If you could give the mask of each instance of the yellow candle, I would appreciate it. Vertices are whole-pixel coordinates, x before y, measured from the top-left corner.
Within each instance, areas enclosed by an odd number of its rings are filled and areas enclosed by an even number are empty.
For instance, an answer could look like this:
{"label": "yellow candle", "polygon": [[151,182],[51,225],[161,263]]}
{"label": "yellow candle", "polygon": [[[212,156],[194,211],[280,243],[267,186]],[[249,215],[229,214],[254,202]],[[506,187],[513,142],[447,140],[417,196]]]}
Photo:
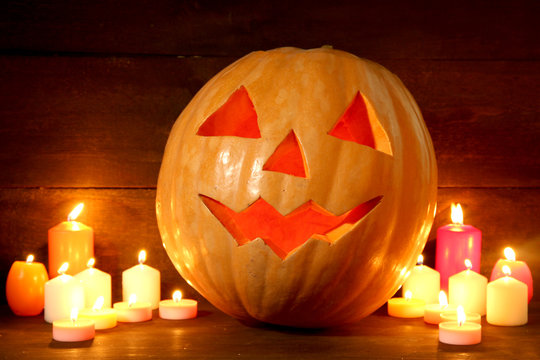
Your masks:
{"label": "yellow candle", "polygon": [[449,296],[451,304],[462,305],[466,312],[473,312],[482,315],[486,315],[486,300],[487,278],[472,270],[472,262],[466,258],[465,263],[466,268],[468,269],[449,277]]}
{"label": "yellow candle", "polygon": [[411,271],[403,285],[402,290],[403,292],[410,291],[414,294],[415,298],[423,300],[427,304],[433,304],[437,303],[440,289],[440,276],[439,272],[427,266],[423,265],[423,256],[419,254],[417,264]]}
{"label": "yellow candle", "polygon": [[403,318],[416,318],[424,316],[424,310],[425,304],[424,300],[416,299],[412,298],[412,294],[409,290],[405,293],[405,297],[401,298],[393,298],[388,300],[388,314],[391,316]]}
{"label": "yellow candle", "polygon": [[439,304],[429,304],[425,306],[424,313],[424,322],[431,324],[438,324],[441,322],[442,316],[445,312],[456,310],[457,306],[453,305],[449,305],[448,302],[447,297],[444,291],[440,291],[439,298]]}
{"label": "yellow candle", "polygon": [[115,309],[107,308],[103,308],[104,300],[103,296],[99,296],[92,308],[87,308],[80,311],[79,316],[82,319],[89,319],[94,321],[96,330],[107,329],[115,327],[117,324],[117,314]]}
{"label": "yellow candle", "polygon": [[144,264],[146,257],[146,253],[143,249],[139,254],[139,264],[132,267],[126,270],[122,273],[122,283],[123,301],[128,303],[130,294],[136,294],[138,301],[151,303],[152,309],[158,309],[160,298],[160,273],[158,270]]}
{"label": "yellow candle", "polygon": [[528,323],[528,289],[526,284],[511,277],[511,269],[507,266],[503,266],[503,272],[507,275],[503,277],[491,282],[487,286],[487,306],[486,319],[491,325],[508,326],[519,326]]}

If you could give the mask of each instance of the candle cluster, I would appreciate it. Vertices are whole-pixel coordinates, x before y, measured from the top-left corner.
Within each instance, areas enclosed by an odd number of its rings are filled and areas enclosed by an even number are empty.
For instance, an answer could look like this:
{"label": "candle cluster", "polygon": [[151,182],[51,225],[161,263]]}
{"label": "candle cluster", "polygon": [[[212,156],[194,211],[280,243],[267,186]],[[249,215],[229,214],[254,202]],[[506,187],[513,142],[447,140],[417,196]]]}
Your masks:
{"label": "candle cluster", "polygon": [[[444,343],[459,345],[469,345],[481,342],[481,316],[486,316],[486,320],[489,324],[501,326],[517,326],[526,324],[528,320],[528,303],[532,297],[532,275],[527,265],[521,261],[516,261],[515,253],[510,247],[503,250],[507,259],[500,259],[494,266],[489,284],[486,277],[478,273],[480,268],[481,231],[470,225],[464,225],[461,205],[452,206],[452,224],[437,229],[436,270],[423,265],[423,255],[419,256],[417,264],[410,272],[402,287],[404,298],[393,298],[388,301],[388,312],[391,316],[407,318],[422,317],[427,324],[439,324],[439,340]],[[433,300],[439,292],[439,302]],[[450,292],[448,301],[444,291]]]}
{"label": "candle cluster", "polygon": [[176,291],[172,300],[160,301],[160,271],[144,264],[147,254],[143,249],[139,254],[139,263],[123,272],[122,277],[123,301],[112,304],[111,275],[95,268],[93,228],[75,221],[83,208],[82,202],[70,214],[67,220],[49,230],[49,275],[43,264],[34,262],[34,255],[29,255],[26,261],[15,261],[10,269],[6,285],[6,293],[9,306],[16,315],[25,316],[36,316],[44,310],[44,320],[52,325],[54,340],[71,342],[94,339],[95,330],[109,329],[115,327],[118,322],[138,322],[152,320],[152,309],[159,309],[160,318],[175,320],[193,318],[197,316],[197,300],[181,299],[181,293]]}

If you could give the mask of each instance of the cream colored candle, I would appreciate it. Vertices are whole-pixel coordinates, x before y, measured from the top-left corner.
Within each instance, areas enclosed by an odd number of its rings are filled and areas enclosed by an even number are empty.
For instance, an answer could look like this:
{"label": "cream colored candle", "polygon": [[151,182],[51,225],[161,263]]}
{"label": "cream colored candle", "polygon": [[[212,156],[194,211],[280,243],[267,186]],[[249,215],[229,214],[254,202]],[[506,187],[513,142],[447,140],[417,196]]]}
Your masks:
{"label": "cream colored candle", "polygon": [[528,289],[526,284],[511,277],[511,271],[509,267],[505,265],[503,269],[505,276],[489,283],[487,286],[487,308],[486,319],[489,324],[503,326],[517,326],[526,324],[528,321]]}
{"label": "cream colored candle", "polygon": [[449,277],[449,292],[450,304],[459,305],[463,305],[465,312],[473,312],[482,315],[486,315],[486,300],[487,278],[477,273],[472,270],[472,264],[470,260],[466,258],[465,263],[466,268],[468,269]]}
{"label": "cream colored candle", "polygon": [[424,322],[431,324],[440,324],[442,317],[441,319],[443,313],[449,311],[453,311],[457,310],[457,306],[448,304],[448,300],[446,295],[444,291],[440,291],[439,296],[439,304],[429,304],[425,306],[424,313]]}
{"label": "cream colored candle", "polygon": [[466,316],[461,305],[458,308],[458,322],[441,322],[439,325],[439,341],[443,343],[454,345],[473,345],[481,342],[481,332],[482,328],[480,324],[469,322],[466,321]]}
{"label": "cream colored candle", "polygon": [[424,316],[424,310],[425,304],[424,300],[413,298],[411,291],[406,291],[404,297],[396,298],[392,298],[388,300],[388,313],[390,316],[404,318],[416,318]]}
{"label": "cream colored candle", "polygon": [[53,340],[64,342],[74,342],[90,340],[94,338],[95,334],[94,322],[92,320],[84,319],[77,319],[77,310],[75,307],[71,313],[71,319],[57,320],[53,321],[52,334]]}
{"label": "cream colored candle", "polygon": [[[458,320],[458,316],[457,311],[446,311],[448,312],[441,313],[440,318],[441,316],[441,322],[455,322]],[[465,314],[467,322],[481,324],[481,318],[480,314],[476,313],[467,312]]]}
{"label": "cream colored candle", "polygon": [[403,292],[411,291],[416,299],[421,299],[427,304],[433,304],[437,303],[440,289],[440,274],[435,270],[427,266],[423,265],[423,256],[419,255],[417,265],[414,267],[401,288]]}
{"label": "cream colored candle", "polygon": [[144,264],[146,257],[146,253],[143,249],[139,254],[139,264],[132,267],[126,270],[122,273],[122,280],[123,302],[129,302],[130,294],[136,294],[138,301],[143,302],[149,302],[154,310],[155,309],[159,308],[160,294],[160,272],[153,268]]}
{"label": "cream colored candle", "polygon": [[64,263],[57,272],[61,274],[45,283],[44,296],[44,317],[45,321],[51,323],[56,320],[65,319],[69,319],[73,308],[81,309],[85,307],[84,301],[84,289],[81,283],[73,277],[64,273],[68,268],[68,263]]}
{"label": "cream colored candle", "polygon": [[189,299],[182,299],[182,293],[179,291],[175,291],[173,294],[173,299],[160,301],[159,308],[159,316],[164,319],[174,320],[195,318],[197,315],[197,301]]}
{"label": "cream colored candle", "polygon": [[73,276],[82,283],[85,289],[85,303],[86,307],[90,307],[101,296],[104,300],[103,307],[107,308],[111,308],[112,305],[111,300],[111,276],[107,273],[93,267],[96,259],[92,258],[87,261],[87,269]]}
{"label": "cream colored candle", "polygon": [[79,312],[79,318],[84,319],[89,319],[94,321],[96,330],[108,329],[117,326],[117,314],[115,309],[107,308],[103,308],[104,300],[103,296],[99,296],[93,307],[84,309]]}
{"label": "cream colored candle", "polygon": [[130,297],[128,302],[119,302],[114,304],[114,308],[117,312],[117,318],[119,322],[140,322],[147,321],[152,319],[152,310],[150,302],[137,302],[137,297],[134,293]]}

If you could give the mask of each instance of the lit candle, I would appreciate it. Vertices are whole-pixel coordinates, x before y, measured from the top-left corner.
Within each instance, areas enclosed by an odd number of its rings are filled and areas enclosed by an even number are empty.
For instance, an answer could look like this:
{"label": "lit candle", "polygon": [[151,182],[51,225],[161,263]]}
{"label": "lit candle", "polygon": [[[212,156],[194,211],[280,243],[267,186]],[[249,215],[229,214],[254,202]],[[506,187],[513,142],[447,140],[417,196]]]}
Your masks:
{"label": "lit candle", "polygon": [[527,298],[528,290],[526,284],[518,280],[511,277],[511,270],[507,265],[503,265],[503,271],[505,276],[487,284],[487,307],[486,318],[487,322],[493,325],[506,326],[517,326],[526,324],[528,321],[528,305]]}
{"label": "lit candle", "polygon": [[92,258],[87,261],[87,269],[73,276],[82,283],[85,289],[85,304],[88,306],[95,303],[99,297],[103,297],[104,301],[104,308],[111,308],[112,305],[111,300],[111,276],[107,273],[93,267],[96,259]]}
{"label": "lit candle", "polygon": [[117,318],[119,322],[140,322],[147,321],[152,319],[152,310],[150,302],[137,302],[137,294],[132,294],[129,298],[129,302],[119,302],[114,304],[114,308],[117,312]]}
{"label": "lit candle", "polygon": [[454,275],[449,278],[449,296],[451,304],[462,305],[466,312],[473,312],[482,315],[486,315],[486,300],[487,278],[471,270],[472,268],[472,264],[470,260],[466,258],[465,262],[466,270]]}
{"label": "lit candle", "polygon": [[94,338],[95,332],[94,321],[87,319],[78,319],[77,316],[78,309],[74,308],[71,312],[71,318],[63,320],[54,320],[52,334],[54,340],[64,342],[73,342],[90,340]]}
{"label": "lit candle", "polygon": [[35,256],[29,255],[26,261],[15,261],[12,265],[8,274],[6,285],[6,296],[9,305],[14,314],[21,316],[32,316],[40,314],[43,310],[44,306],[44,288],[45,284],[48,280],[48,276],[45,267],[42,263],[33,262]]}
{"label": "lit candle", "polygon": [[404,297],[400,298],[392,298],[388,300],[388,313],[390,316],[404,318],[416,318],[424,316],[424,310],[425,304],[424,300],[413,298],[411,291],[406,291]]}
{"label": "lit candle", "polygon": [[49,229],[48,234],[49,266],[49,274],[51,278],[55,276],[54,271],[60,267],[65,262],[70,263],[70,273],[75,274],[80,272],[86,268],[86,263],[88,259],[94,257],[94,236],[92,228],[75,220],[81,212],[84,205],[81,203],[73,209],[69,215],[67,220]]}
{"label": "lit candle", "polygon": [[436,257],[436,270],[441,274],[441,290],[448,290],[448,278],[452,275],[457,273],[465,269],[463,261],[469,258],[472,262],[474,271],[480,272],[481,242],[481,231],[473,226],[463,224],[463,213],[460,205],[455,206],[453,203],[451,217],[453,223],[445,226],[437,228]]}
{"label": "lit candle", "polygon": [[179,291],[175,291],[173,294],[173,299],[160,301],[159,308],[159,316],[164,319],[176,320],[183,319],[189,319],[197,317],[197,301],[189,299],[182,299],[182,293]]}
{"label": "lit candle", "polygon": [[442,314],[446,312],[456,310],[457,306],[448,304],[448,300],[446,295],[444,291],[440,291],[439,296],[439,304],[429,304],[425,306],[424,315],[424,322],[431,324],[439,324],[442,318]]}
{"label": "lit candle", "polygon": [[87,308],[80,311],[79,317],[83,319],[89,319],[94,321],[96,330],[107,329],[115,327],[117,324],[117,314],[115,309],[107,308],[103,309],[104,301],[104,296],[99,296],[96,300],[94,306],[91,308]]}
{"label": "lit candle", "polygon": [[432,304],[437,303],[440,289],[440,274],[435,270],[427,266],[423,265],[423,255],[418,256],[417,264],[411,271],[404,283],[402,287],[402,292],[410,291],[414,294],[415,298],[423,300],[427,304]]}
{"label": "lit candle", "polygon": [[122,273],[123,302],[128,302],[129,296],[135,293],[140,302],[149,302],[154,310],[159,307],[160,295],[160,272],[153,268],[144,264],[146,257],[146,253],[143,249],[139,254],[139,264],[134,266],[126,270]]}
{"label": "lit candle", "polygon": [[527,285],[528,289],[528,302],[530,302],[533,295],[533,281],[531,272],[528,266],[525,262],[521,261],[516,261],[516,256],[514,250],[510,247],[504,248],[504,252],[506,259],[499,259],[495,265],[493,269],[491,274],[490,281],[493,281],[504,276],[502,269],[505,265],[509,267],[511,271],[512,277],[523,282]]}
{"label": "lit candle", "polygon": [[[458,318],[458,312],[456,311],[446,311],[448,312],[441,313],[441,322],[456,322]],[[477,313],[467,312],[465,313],[467,321],[467,322],[478,323],[476,324],[481,324],[481,315]]]}
{"label": "lit candle", "polygon": [[482,328],[480,324],[471,322],[466,322],[466,316],[462,307],[458,307],[457,322],[441,322],[439,325],[439,341],[443,343],[454,345],[473,345],[481,342],[481,330]]}
{"label": "lit candle", "polygon": [[70,275],[64,274],[68,268],[68,263],[64,263],[58,271],[60,275],[48,281],[45,285],[44,294],[45,294],[44,309],[45,309],[44,314],[45,321],[51,323],[55,320],[70,318],[70,313],[73,308],[81,309],[84,308],[84,289],[81,283]]}

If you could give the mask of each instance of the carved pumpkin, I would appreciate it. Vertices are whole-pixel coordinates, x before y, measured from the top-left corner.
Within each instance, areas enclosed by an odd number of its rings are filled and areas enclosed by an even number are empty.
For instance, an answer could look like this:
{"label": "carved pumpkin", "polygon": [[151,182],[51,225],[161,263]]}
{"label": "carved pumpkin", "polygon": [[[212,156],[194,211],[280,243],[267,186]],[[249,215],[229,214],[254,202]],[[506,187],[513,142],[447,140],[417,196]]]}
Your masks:
{"label": "carved pumpkin", "polygon": [[397,77],[381,66],[344,52],[326,48],[308,50],[282,48],[247,55],[220,72],[202,88],[178,118],[169,136],[158,181],[156,206],[159,228],[167,253],[182,276],[216,307],[237,318],[298,327],[326,327],[358,320],[380,307],[398,288],[424,246],[433,220],[436,198],[436,163],[430,137],[413,98]]}

